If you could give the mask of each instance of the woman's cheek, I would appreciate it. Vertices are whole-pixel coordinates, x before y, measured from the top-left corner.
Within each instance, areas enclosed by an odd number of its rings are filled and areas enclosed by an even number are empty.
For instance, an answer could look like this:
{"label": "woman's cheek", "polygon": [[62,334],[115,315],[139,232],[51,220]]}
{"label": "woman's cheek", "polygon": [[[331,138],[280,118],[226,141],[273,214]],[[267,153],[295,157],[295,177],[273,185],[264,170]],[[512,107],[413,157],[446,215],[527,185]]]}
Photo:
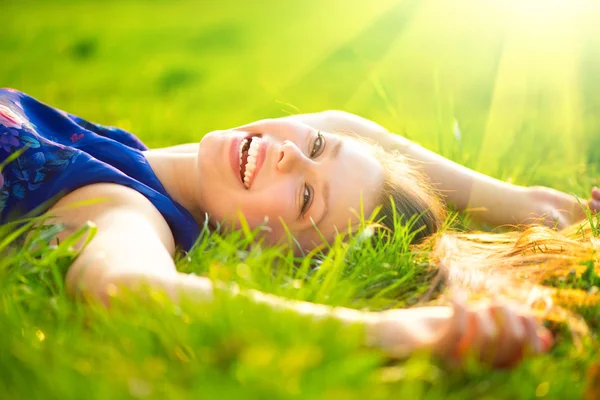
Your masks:
{"label": "woman's cheek", "polygon": [[280,221],[282,218],[288,225],[290,221],[290,206],[281,203],[277,201],[269,201],[263,198],[263,199],[251,203],[249,202],[242,205],[242,211],[251,225],[257,226],[266,222],[269,227],[274,228],[281,225]]}

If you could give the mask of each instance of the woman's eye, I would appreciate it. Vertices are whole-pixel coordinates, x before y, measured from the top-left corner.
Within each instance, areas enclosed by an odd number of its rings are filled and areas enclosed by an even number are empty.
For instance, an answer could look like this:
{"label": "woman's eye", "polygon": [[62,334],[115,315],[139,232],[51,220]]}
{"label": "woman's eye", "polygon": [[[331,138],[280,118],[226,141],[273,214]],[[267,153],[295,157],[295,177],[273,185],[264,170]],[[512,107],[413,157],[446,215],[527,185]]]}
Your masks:
{"label": "woman's eye", "polygon": [[324,146],[324,138],[320,131],[318,132],[317,133],[317,138],[313,144],[313,148],[310,155],[311,158],[314,158],[321,154]]}
{"label": "woman's eye", "polygon": [[310,206],[312,202],[312,191],[310,187],[311,186],[305,185],[304,191],[303,194],[303,198],[301,210],[301,216],[303,216],[306,212]]}

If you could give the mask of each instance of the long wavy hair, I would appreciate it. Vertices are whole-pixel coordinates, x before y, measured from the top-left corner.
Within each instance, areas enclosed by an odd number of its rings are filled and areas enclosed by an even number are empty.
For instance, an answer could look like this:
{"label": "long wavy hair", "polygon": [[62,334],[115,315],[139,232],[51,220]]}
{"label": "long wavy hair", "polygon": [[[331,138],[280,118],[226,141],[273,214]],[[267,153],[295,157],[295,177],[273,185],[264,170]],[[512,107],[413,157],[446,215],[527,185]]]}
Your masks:
{"label": "long wavy hair", "polygon": [[531,308],[544,319],[557,322],[567,322],[573,333],[586,333],[587,329],[584,320],[568,309],[600,301],[600,296],[582,290],[570,289],[557,289],[545,283],[582,273],[596,263],[598,256],[596,252],[600,240],[595,238],[590,221],[583,221],[560,231],[539,225],[517,226],[507,232],[459,231],[455,229],[445,229],[447,212],[441,197],[421,172],[398,152],[387,152],[375,145],[374,154],[385,168],[386,173],[380,200],[381,208],[376,218],[388,230],[394,230],[393,216],[401,215],[406,221],[410,220],[413,231],[413,248],[418,251],[428,251],[431,265],[438,269],[435,281],[431,283],[432,288],[443,286],[447,289],[460,288],[469,292],[475,297],[506,297]]}

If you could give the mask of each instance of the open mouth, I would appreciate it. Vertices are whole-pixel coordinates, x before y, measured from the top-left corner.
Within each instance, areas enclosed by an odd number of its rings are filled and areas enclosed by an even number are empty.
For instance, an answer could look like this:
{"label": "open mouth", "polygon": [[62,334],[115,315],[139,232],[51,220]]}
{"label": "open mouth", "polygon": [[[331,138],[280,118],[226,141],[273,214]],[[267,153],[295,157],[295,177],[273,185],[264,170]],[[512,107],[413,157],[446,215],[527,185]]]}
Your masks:
{"label": "open mouth", "polygon": [[252,183],[257,166],[258,154],[261,142],[261,138],[258,136],[252,136],[241,140],[239,147],[239,156],[240,176],[246,188],[250,188],[251,183]]}

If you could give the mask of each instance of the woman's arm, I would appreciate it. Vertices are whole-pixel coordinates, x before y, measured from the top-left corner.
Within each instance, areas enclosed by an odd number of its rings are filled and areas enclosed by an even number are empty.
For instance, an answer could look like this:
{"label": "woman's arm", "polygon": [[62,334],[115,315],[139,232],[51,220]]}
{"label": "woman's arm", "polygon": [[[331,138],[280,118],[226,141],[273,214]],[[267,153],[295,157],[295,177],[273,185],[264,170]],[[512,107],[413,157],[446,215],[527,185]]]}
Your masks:
{"label": "woman's arm", "polygon": [[[370,120],[342,111],[331,110],[319,113],[295,115],[287,117],[324,131],[355,134],[374,141],[388,151],[398,150],[423,171],[438,190],[445,196],[447,201],[453,204],[460,210],[469,210],[474,217],[493,225],[518,224],[538,222],[553,227],[564,228],[584,218],[586,205],[594,212],[600,211],[600,195],[590,201],[580,200],[571,195],[545,187],[525,187],[507,183],[472,170],[445,158],[399,135],[390,133],[383,127]],[[190,153],[198,151],[198,143],[190,143],[171,147],[150,150],[179,153]]]}
{"label": "woman's arm", "polygon": [[472,170],[445,158],[401,136],[391,133],[376,123],[352,114],[340,111],[326,111],[321,113],[298,115],[288,117],[325,131],[352,133],[375,141],[388,151],[397,150],[425,172],[429,179],[446,198],[460,210],[471,210],[473,215],[486,222],[495,225],[541,222],[551,226],[565,227],[583,218],[584,214],[582,207],[574,196],[543,187],[525,187],[507,183]]}
{"label": "woman's arm", "polygon": [[[136,291],[150,286],[163,291],[174,301],[178,301],[183,297],[199,302],[212,301],[214,287],[208,278],[178,272],[172,259],[174,244],[170,229],[160,214],[145,197],[133,190],[112,184],[96,184],[79,189],[62,198],[48,213],[68,228],[59,235],[60,241],[89,221],[97,226],[97,234],[89,244],[84,248],[67,273],[67,288],[73,294],[109,305],[111,296],[118,295],[118,287],[124,287]],[[257,302],[268,304],[275,309],[293,311],[316,318],[333,317],[344,323],[358,323],[372,328],[379,323],[382,315],[343,308],[336,308],[310,303],[287,300],[271,295],[252,290],[242,292],[231,290],[232,294],[248,296]],[[404,342],[411,348],[417,347],[416,338],[420,335],[407,327],[405,331],[397,330],[396,340]],[[374,335],[373,343],[378,342]],[[90,204],[76,206],[86,202]]]}
{"label": "woman's arm", "polygon": [[[96,184],[79,189],[64,197],[49,212],[68,228],[60,234],[64,237],[91,219],[97,227],[97,235],[82,251],[67,273],[67,287],[70,292],[109,305],[113,296],[118,296],[120,287],[142,292],[149,287],[163,291],[176,303],[183,297],[200,303],[212,301],[215,288],[209,279],[177,272],[172,258],[174,243],[168,226],[158,211],[140,193],[114,184]],[[295,312],[313,319],[332,318],[344,324],[358,324],[365,327],[367,345],[379,347],[392,356],[405,356],[416,350],[426,350],[445,358],[456,359],[465,355],[467,350],[473,351],[492,364],[499,366],[517,362],[526,347],[532,346],[536,352],[544,351],[544,335],[548,335],[530,315],[520,313],[508,307],[495,306],[496,312],[501,311],[506,315],[502,322],[491,322],[482,317],[493,307],[467,307],[464,303],[455,302],[453,307],[430,307],[394,310],[383,312],[368,312],[290,300],[252,290],[240,291],[224,285],[218,289],[234,296],[246,296],[258,303],[267,304],[275,310]],[[497,342],[500,335],[493,335],[502,332],[504,351],[500,354],[484,358],[483,347]],[[72,206],[87,201],[88,205]],[[100,197],[102,201],[89,202]]]}
{"label": "woman's arm", "polygon": [[140,274],[153,279],[174,276],[176,272],[172,257],[175,247],[173,238],[169,228],[162,216],[144,196],[134,190],[115,184],[102,183],[86,186],[72,192],[61,199],[48,213],[67,228],[59,234],[58,240],[62,240],[90,220],[97,228],[97,233],[91,242],[84,248],[67,273],[67,288],[73,294],[79,294],[107,302],[110,285],[117,279],[128,274]]}
{"label": "woman's arm", "polygon": [[150,151],[156,152],[179,153],[187,153],[185,154],[193,153],[197,153],[199,149],[199,143],[188,143],[172,146],[161,148],[157,148],[149,150]]}
{"label": "woman's arm", "polygon": [[[183,297],[200,303],[212,301],[214,288],[212,282],[207,278],[177,272],[172,259],[174,244],[170,229],[160,214],[145,197],[133,190],[112,184],[95,184],[76,190],[63,198],[47,213],[68,228],[59,235],[60,241],[89,221],[97,226],[97,234],[82,251],[67,273],[67,288],[71,293],[92,301],[97,300],[108,306],[113,296],[117,296],[120,288],[125,287],[130,290],[141,291],[150,287],[163,291],[174,301],[178,301]],[[363,312],[344,308],[336,308],[305,302],[287,300],[271,295],[252,290],[240,292],[225,286],[221,289],[236,295],[248,296],[256,302],[268,304],[275,310],[289,310],[315,318],[334,318],[343,323],[364,325],[369,333],[370,342],[381,347],[391,347],[391,341],[381,339],[378,333],[390,330],[377,327],[384,321],[383,314]],[[413,320],[410,324],[401,320],[394,328],[394,343],[403,343],[409,349],[426,347],[418,341],[422,332],[415,328],[415,318],[407,318],[406,321]],[[427,323],[428,329],[433,329],[435,319],[424,310],[422,317]],[[407,310],[407,314],[415,313]]]}

